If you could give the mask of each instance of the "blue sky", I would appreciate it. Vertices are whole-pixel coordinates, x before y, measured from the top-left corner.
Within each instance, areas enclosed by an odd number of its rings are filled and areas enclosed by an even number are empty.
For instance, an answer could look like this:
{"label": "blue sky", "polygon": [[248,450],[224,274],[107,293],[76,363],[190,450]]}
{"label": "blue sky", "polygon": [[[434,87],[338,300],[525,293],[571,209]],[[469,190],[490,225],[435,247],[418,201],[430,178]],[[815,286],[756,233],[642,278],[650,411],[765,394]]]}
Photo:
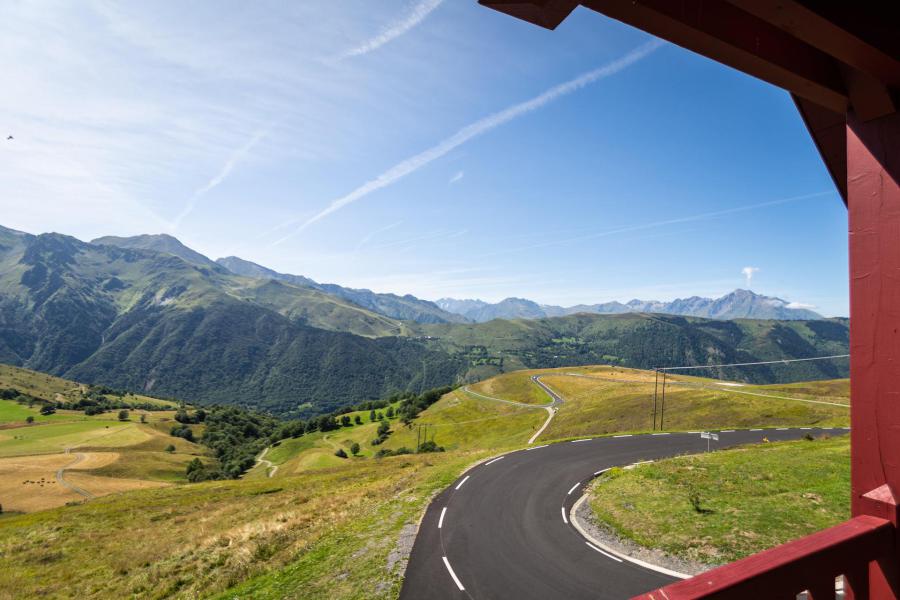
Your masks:
{"label": "blue sky", "polygon": [[309,0],[301,3],[55,2],[7,4],[0,20],[0,59],[4,65],[3,126],[16,138],[0,147],[0,224],[30,232],[57,231],[85,238],[167,232],[211,257],[234,255],[318,280],[436,299],[445,296],[498,300],[513,295],[555,305],[722,294],[740,286],[812,307],[827,315],[847,315],[846,211],[787,93],[582,8],[551,33],[463,0]]}

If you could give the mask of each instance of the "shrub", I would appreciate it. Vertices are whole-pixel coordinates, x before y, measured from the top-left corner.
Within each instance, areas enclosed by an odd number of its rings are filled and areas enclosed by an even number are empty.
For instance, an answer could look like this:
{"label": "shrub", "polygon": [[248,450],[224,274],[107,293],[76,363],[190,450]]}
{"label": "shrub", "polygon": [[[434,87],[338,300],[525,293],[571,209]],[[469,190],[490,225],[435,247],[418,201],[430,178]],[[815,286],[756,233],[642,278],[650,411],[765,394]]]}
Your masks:
{"label": "shrub", "polygon": [[56,408],[51,404],[44,404],[40,410],[40,415],[51,415],[56,412]]}
{"label": "shrub", "polygon": [[355,456],[359,454],[360,450],[360,445],[355,442],[351,445],[350,450],[351,454]]}
{"label": "shrub", "polygon": [[442,446],[438,446],[433,440],[429,440],[424,442],[419,445],[418,452],[421,453],[444,452],[445,450]]}
{"label": "shrub", "polygon": [[35,419],[34,416],[30,415],[26,417],[26,423],[30,424],[34,422]]}
{"label": "shrub", "polygon": [[118,420],[121,421],[128,421],[129,419],[129,411],[123,409],[118,412]]}
{"label": "shrub", "polygon": [[348,458],[348,456],[345,451],[341,448],[340,448],[335,452],[335,456],[339,457],[340,458]]}

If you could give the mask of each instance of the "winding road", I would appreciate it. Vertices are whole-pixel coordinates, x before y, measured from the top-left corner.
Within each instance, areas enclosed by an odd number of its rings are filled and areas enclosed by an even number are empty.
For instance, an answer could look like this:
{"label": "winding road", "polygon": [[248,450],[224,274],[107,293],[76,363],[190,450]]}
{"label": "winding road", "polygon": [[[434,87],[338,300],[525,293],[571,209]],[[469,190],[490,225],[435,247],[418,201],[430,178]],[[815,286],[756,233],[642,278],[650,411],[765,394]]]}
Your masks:
{"label": "winding road", "polygon": [[[70,482],[65,479],[65,471],[84,461],[87,458],[85,454],[80,452],[75,455],[76,457],[74,461],[58,469],[55,475],[57,482],[87,499],[93,499],[94,495],[80,487]],[[70,448],[66,448],[65,454],[70,455]]]}
{"label": "winding road", "polygon": [[[570,510],[592,478],[606,468],[681,454],[705,452],[707,443],[698,433],[661,433],[657,434],[596,438],[536,446],[497,457],[475,466],[433,500],[424,515],[410,558],[400,596],[401,600],[462,599],[483,600],[626,599],[669,583],[675,579],[605,553],[589,544],[570,523]],[[760,442],[763,437],[773,441],[796,439],[807,433],[845,434],[845,429],[783,428],[719,432],[720,441],[712,443],[716,449],[738,444]]]}

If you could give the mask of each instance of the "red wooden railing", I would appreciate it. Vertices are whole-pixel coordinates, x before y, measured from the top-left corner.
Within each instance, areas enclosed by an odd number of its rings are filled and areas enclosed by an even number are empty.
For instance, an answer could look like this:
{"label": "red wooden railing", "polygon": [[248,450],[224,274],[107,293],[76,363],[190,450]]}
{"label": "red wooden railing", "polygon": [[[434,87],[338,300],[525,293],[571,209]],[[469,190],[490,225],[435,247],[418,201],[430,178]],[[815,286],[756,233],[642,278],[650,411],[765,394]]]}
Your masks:
{"label": "red wooden railing", "polygon": [[869,573],[871,564],[892,558],[894,551],[894,526],[890,520],[868,515],[862,515],[833,527],[785,544],[640,596],[634,600],[792,600],[805,591],[811,600],[835,600],[835,582],[838,577],[844,576],[845,599],[867,600],[869,596]]}

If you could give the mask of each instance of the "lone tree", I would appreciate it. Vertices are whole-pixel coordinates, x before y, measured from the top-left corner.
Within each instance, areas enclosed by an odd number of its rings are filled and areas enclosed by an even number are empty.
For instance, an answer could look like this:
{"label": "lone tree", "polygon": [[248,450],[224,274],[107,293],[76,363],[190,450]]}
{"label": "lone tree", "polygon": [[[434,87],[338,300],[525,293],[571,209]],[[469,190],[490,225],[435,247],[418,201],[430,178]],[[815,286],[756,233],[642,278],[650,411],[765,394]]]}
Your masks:
{"label": "lone tree", "polygon": [[339,457],[340,458],[348,458],[348,456],[345,451],[341,448],[340,448],[335,452],[335,456]]}
{"label": "lone tree", "polygon": [[140,422],[142,423],[146,423],[146,415],[145,413],[141,413],[140,416]]}
{"label": "lone tree", "polygon": [[341,418],[341,426],[346,427],[351,426],[351,418],[347,415],[343,415]]}
{"label": "lone tree", "polygon": [[356,425],[358,425],[362,424],[362,419],[360,415],[358,413],[356,416],[355,414],[354,421]]}
{"label": "lone tree", "polygon": [[374,409],[372,410],[371,410],[369,414],[369,418],[370,422],[375,422],[377,417],[376,418],[376,413]]}
{"label": "lone tree", "polygon": [[30,415],[26,417],[26,423],[30,424],[34,422],[35,419],[34,416]]}
{"label": "lone tree", "polygon": [[360,446],[358,443],[354,442],[350,447],[350,451],[352,455],[356,456],[359,454],[360,450]]}
{"label": "lone tree", "polygon": [[129,411],[123,409],[118,412],[118,420],[121,421],[128,421],[129,419]]}

